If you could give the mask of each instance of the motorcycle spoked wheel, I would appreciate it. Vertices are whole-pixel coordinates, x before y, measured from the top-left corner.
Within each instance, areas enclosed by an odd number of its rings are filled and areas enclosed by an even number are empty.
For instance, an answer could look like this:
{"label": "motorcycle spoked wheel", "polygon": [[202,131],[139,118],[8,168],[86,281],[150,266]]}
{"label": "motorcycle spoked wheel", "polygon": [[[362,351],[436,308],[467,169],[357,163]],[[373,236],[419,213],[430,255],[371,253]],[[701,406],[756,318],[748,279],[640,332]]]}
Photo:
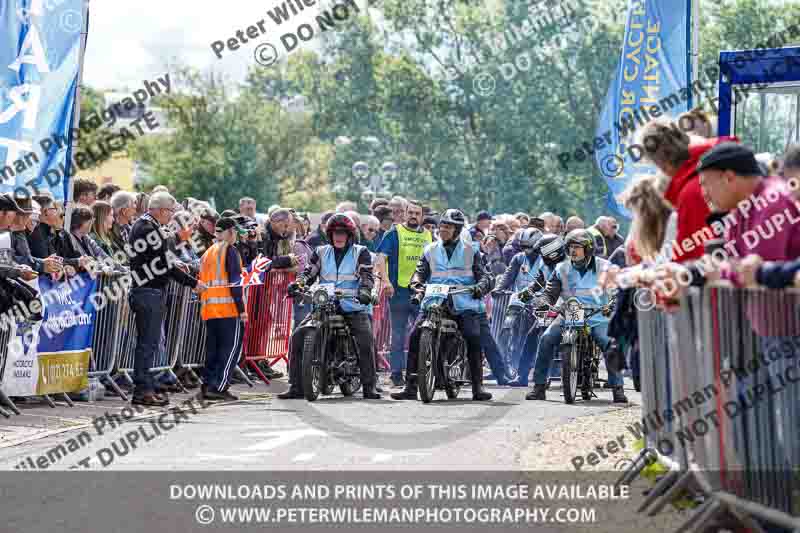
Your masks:
{"label": "motorcycle spoked wheel", "polygon": [[418,364],[418,388],[421,400],[425,403],[430,403],[435,396],[436,378],[438,371],[436,348],[434,345],[434,332],[429,329],[424,329],[420,335],[419,343]]}
{"label": "motorcycle spoked wheel", "polygon": [[572,404],[576,401],[578,383],[580,372],[580,360],[577,344],[571,344],[569,345],[559,345],[559,351],[562,361],[562,387],[565,403]]}
{"label": "motorcycle spoked wheel", "polygon": [[303,360],[302,364],[303,376],[303,390],[304,396],[307,401],[315,401],[323,391],[327,390],[327,375],[323,368],[324,360],[324,350],[322,349],[324,340],[322,331],[317,330],[312,333],[306,334],[304,338],[303,349]]}

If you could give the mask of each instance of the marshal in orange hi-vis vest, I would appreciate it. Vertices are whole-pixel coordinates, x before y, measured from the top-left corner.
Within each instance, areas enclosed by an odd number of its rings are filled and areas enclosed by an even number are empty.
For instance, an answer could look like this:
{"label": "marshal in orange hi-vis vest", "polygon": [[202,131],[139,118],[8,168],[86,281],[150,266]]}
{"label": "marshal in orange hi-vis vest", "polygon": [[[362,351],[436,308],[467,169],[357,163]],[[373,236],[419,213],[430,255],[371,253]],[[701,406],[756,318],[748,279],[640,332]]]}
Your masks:
{"label": "marshal in orange hi-vis vest", "polygon": [[[240,316],[232,296],[230,287],[226,286],[230,284],[225,263],[229,244],[217,242],[203,254],[199,279],[207,285],[208,289],[201,293],[201,316],[203,320],[226,318],[232,318]],[[237,272],[241,270],[241,261],[237,255],[238,263],[236,267]]]}

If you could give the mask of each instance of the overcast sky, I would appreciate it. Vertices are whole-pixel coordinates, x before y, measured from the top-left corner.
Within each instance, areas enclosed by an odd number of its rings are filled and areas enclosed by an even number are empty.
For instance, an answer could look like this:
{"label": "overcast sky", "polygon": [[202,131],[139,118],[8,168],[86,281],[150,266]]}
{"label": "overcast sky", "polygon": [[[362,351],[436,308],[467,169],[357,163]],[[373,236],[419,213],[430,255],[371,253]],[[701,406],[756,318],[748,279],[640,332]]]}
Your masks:
{"label": "overcast sky", "polygon": [[90,25],[84,71],[84,83],[99,89],[135,88],[146,79],[153,79],[165,73],[165,59],[175,57],[192,66],[203,69],[211,67],[225,71],[238,80],[242,79],[248,67],[254,63],[253,52],[258,42],[248,43],[235,52],[229,52],[219,61],[210,49],[210,42],[230,38],[238,31],[266,17],[266,10],[281,1],[245,0],[210,1],[180,0],[139,0],[132,2],[121,0],[91,0]]}

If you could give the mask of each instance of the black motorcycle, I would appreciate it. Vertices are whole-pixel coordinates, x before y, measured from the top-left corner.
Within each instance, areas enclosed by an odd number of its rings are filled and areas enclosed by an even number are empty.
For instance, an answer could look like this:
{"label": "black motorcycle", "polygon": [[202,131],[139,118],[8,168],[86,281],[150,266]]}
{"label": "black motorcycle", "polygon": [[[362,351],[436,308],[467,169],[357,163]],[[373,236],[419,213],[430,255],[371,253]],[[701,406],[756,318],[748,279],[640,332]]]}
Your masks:
{"label": "black motorcycle", "polygon": [[312,292],[308,291],[301,293],[302,297],[312,303],[310,319],[301,327],[314,330],[306,333],[302,350],[303,393],[307,401],[314,401],[322,394],[331,394],[337,384],[343,396],[352,396],[361,386],[359,359],[358,349],[342,311],[340,302],[345,299],[356,299],[343,296],[339,291],[334,292],[322,287],[316,287]]}
{"label": "black motorcycle", "polygon": [[562,306],[550,308],[563,318],[561,337],[558,354],[561,358],[562,372],[562,386],[565,402],[572,405],[576,400],[578,388],[580,388],[582,400],[587,401],[596,396],[593,391],[603,380],[599,380],[599,366],[603,353],[591,336],[591,329],[588,323],[589,318],[599,313],[606,312],[613,306],[613,301],[604,307],[593,307],[585,306],[575,297],[568,299]]}
{"label": "black motorcycle", "polygon": [[452,300],[453,295],[473,292],[471,287],[458,288],[442,285],[429,284],[426,288],[426,294],[446,296],[443,300],[432,304],[426,311],[426,315],[420,326],[418,361],[418,390],[423,403],[429,403],[433,400],[436,390],[444,389],[449,400],[457,398],[461,387],[470,383],[468,369],[467,349],[466,342],[458,326]]}

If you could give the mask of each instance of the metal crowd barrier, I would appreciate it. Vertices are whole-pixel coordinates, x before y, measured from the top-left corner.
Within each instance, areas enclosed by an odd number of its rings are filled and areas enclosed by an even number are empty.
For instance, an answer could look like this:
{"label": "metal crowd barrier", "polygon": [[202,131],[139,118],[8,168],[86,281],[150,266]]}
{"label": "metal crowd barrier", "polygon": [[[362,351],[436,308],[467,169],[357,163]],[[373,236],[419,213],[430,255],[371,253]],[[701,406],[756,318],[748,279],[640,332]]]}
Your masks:
{"label": "metal crowd barrier", "polygon": [[[205,365],[206,352],[205,341],[205,325],[200,317],[200,302],[189,287],[184,286],[171,279],[162,293],[162,304],[165,308],[162,335],[153,365],[148,369],[152,373],[165,373],[171,375],[181,389],[185,390],[173,370],[178,363],[191,369],[193,373],[195,368]],[[130,375],[134,368],[134,359],[137,337],[135,315],[130,307],[127,295],[117,301],[119,348],[116,371],[133,386],[133,381]]]}
{"label": "metal crowd barrier", "polygon": [[[100,275],[97,280],[96,292],[107,296],[99,301],[106,303],[96,313],[89,370],[88,374],[89,378],[96,378],[112,387],[123,400],[127,402],[127,396],[110,376],[117,366],[117,357],[122,351],[123,338],[122,333],[123,300],[126,300],[127,290],[122,288],[119,283],[124,275],[120,274]],[[120,297],[107,297],[119,294]]]}
{"label": "metal crowd barrier", "polygon": [[178,366],[188,369],[198,381],[202,381],[194,370],[205,366],[207,353],[206,340],[207,332],[205,324],[201,317],[201,302],[199,297],[190,290],[187,290],[187,296],[181,300],[181,306],[177,311],[179,316],[186,317],[179,323],[176,333],[175,340],[170,346],[170,357],[176,357]]}
{"label": "metal crowd barrier", "polygon": [[639,311],[643,426],[647,425],[645,449],[618,483],[629,483],[653,457],[670,469],[649,494],[640,510],[653,516],[685,489],[703,495],[704,501],[680,530],[701,529],[712,519],[733,520],[754,531],[762,531],[765,522],[793,530],[800,525],[800,475],[800,321],[800,291],[774,291],[709,287],[690,291],[677,313],[667,314],[657,310]]}
{"label": "metal crowd barrier", "polygon": [[256,364],[260,361],[267,361],[270,367],[282,360],[288,362],[288,354],[293,310],[292,301],[287,296],[287,287],[295,278],[295,273],[287,270],[275,270],[267,273],[264,285],[255,285],[245,288],[245,295],[248,318],[243,341],[243,358],[242,365],[250,367],[266,385],[271,382]]}
{"label": "metal crowd barrier", "polygon": [[381,291],[378,302],[373,308],[373,330],[375,351],[377,356],[376,361],[376,367],[378,371],[387,371],[392,368],[388,359],[391,349],[391,316],[390,312],[389,299],[385,291]]}

